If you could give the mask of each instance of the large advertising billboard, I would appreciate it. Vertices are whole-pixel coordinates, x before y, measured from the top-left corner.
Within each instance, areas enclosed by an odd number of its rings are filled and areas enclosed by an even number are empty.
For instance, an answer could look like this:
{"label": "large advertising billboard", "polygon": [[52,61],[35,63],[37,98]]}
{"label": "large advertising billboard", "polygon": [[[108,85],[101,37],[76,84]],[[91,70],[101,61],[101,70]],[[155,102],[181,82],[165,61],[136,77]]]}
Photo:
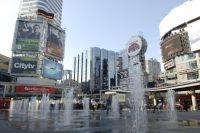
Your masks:
{"label": "large advertising billboard", "polygon": [[37,59],[32,57],[13,57],[12,60],[12,64],[11,73],[14,74],[22,74],[20,75],[27,74],[34,75],[36,74],[37,66]]}
{"label": "large advertising billboard", "polygon": [[47,39],[46,48],[46,53],[47,55],[51,55],[56,57],[61,58],[63,59],[64,57],[65,41],[65,32],[61,30],[56,28],[49,24],[48,27]]}
{"label": "large advertising billboard", "polygon": [[162,56],[163,56],[164,61],[174,58],[178,52],[182,52],[184,50],[183,47],[182,42],[181,44],[181,39],[179,34],[175,35],[173,37],[169,38],[161,43]]}
{"label": "large advertising billboard", "polygon": [[63,68],[62,64],[59,63],[48,59],[44,59],[43,73],[43,77],[54,79],[59,80],[62,78],[62,72]]}
{"label": "large advertising billboard", "polygon": [[13,46],[14,46],[13,49],[15,51],[24,51],[37,52],[39,49],[39,45],[41,36],[44,30],[43,29],[43,23],[39,22],[30,21],[26,21],[18,20],[16,40]]}

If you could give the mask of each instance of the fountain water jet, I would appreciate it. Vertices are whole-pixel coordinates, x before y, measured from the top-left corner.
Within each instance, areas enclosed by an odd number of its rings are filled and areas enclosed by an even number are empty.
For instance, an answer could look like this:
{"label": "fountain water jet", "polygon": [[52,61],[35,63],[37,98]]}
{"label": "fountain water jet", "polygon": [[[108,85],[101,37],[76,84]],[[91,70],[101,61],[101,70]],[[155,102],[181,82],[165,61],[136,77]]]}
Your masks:
{"label": "fountain water jet", "polygon": [[112,114],[114,118],[119,118],[119,102],[117,96],[118,95],[112,95],[112,99],[111,108]]}
{"label": "fountain water jet", "polygon": [[49,111],[49,104],[50,106],[49,101],[49,94],[47,95],[48,94],[43,94],[40,102],[40,106],[39,110],[41,114],[41,118],[46,119],[47,115],[47,114]]}
{"label": "fountain water jet", "polygon": [[129,83],[128,87],[131,92],[129,99],[131,106],[130,104],[131,110],[130,108],[131,114],[131,121],[130,125],[128,122],[127,126],[128,125],[126,133],[146,133],[147,131],[147,114],[146,110],[144,106],[144,75],[143,70],[144,72],[144,67],[141,65],[144,64],[145,57],[144,55],[146,51],[147,47],[147,43],[145,39],[141,36],[134,36],[136,37],[132,37],[128,43],[127,52],[127,53],[129,56],[129,64],[128,68],[129,76]]}
{"label": "fountain water jet", "polygon": [[83,100],[83,104],[84,114],[85,116],[89,116],[89,107],[90,99],[86,97],[84,97]]}
{"label": "fountain water jet", "polygon": [[168,92],[166,94],[168,109],[168,116],[170,121],[176,121],[177,119],[177,113],[175,107],[175,91],[170,89],[169,91],[168,89]]}
{"label": "fountain water jet", "polygon": [[67,92],[65,92],[64,97],[64,124],[66,125],[70,125],[72,118],[71,119],[72,114],[73,104],[73,95],[74,89],[72,88]]}

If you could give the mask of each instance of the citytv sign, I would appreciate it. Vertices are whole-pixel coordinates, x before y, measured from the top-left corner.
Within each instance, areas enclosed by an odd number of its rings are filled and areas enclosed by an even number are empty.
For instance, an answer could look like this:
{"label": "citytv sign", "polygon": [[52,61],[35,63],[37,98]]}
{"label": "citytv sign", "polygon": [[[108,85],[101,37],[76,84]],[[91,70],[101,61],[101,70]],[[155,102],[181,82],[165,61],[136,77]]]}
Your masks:
{"label": "citytv sign", "polygon": [[12,64],[11,73],[18,74],[36,74],[37,64],[37,60],[35,58],[29,57],[13,57],[12,60]]}

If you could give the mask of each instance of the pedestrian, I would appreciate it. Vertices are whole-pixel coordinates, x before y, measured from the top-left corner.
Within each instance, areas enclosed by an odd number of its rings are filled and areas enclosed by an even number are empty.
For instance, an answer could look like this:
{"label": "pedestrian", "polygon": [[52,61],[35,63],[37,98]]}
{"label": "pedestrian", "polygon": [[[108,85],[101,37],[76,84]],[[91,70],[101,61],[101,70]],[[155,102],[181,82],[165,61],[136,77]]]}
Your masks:
{"label": "pedestrian", "polygon": [[184,109],[187,113],[188,111],[188,103],[185,99],[184,101]]}
{"label": "pedestrian", "polygon": [[92,110],[95,111],[96,109],[96,105],[97,107],[96,103],[97,104],[95,100],[95,99],[92,98],[91,101],[92,106]]}
{"label": "pedestrian", "polygon": [[110,108],[111,109],[112,98],[111,94],[107,99],[106,104],[106,113],[108,116],[109,113]]}

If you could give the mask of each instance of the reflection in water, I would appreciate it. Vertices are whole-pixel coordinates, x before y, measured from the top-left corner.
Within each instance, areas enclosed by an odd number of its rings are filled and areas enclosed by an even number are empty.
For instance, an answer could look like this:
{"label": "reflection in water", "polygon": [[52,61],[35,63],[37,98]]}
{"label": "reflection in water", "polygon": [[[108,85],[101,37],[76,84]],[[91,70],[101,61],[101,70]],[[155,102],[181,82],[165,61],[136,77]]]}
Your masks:
{"label": "reflection in water", "polygon": [[[79,111],[73,111],[72,116],[72,122],[70,125],[66,125],[62,124],[63,122],[64,111],[60,111],[57,113],[53,112],[49,112],[46,118],[47,119],[39,119],[40,113],[35,113],[31,115],[35,115],[34,116],[22,114],[19,113],[15,114],[6,110],[0,110],[0,118],[1,122],[5,121],[6,125],[10,125],[7,127],[19,130],[23,130],[28,132],[30,131],[47,132],[51,131],[52,132],[61,132],[88,133],[127,133],[125,127],[126,129],[125,122],[129,123],[130,121],[131,123],[131,112],[123,112],[122,117],[118,119],[107,118],[106,112],[102,111],[97,112],[99,111],[91,112],[90,114],[90,118],[88,115],[87,117],[83,115],[84,111],[85,110]],[[165,113],[153,114],[151,112],[151,116],[149,116],[148,121],[148,126],[150,130],[148,133],[156,133],[158,132],[163,133],[162,131],[166,132],[165,133],[173,131],[175,133],[179,132],[186,133],[185,130],[186,128],[191,130],[196,129],[200,129],[200,121],[198,120],[186,120],[188,119],[175,121],[174,123],[170,122],[168,119],[164,119],[166,116],[163,114]],[[188,113],[184,114],[182,112],[178,114],[181,115],[179,114],[186,116],[187,114]],[[134,133],[134,131],[130,129],[129,133]],[[199,115],[195,115],[195,117],[199,117]],[[158,117],[158,119],[155,118]]]}
{"label": "reflection in water", "polygon": [[180,126],[184,126],[195,127],[199,127],[200,125],[200,121],[198,120],[179,120],[178,122]]}

